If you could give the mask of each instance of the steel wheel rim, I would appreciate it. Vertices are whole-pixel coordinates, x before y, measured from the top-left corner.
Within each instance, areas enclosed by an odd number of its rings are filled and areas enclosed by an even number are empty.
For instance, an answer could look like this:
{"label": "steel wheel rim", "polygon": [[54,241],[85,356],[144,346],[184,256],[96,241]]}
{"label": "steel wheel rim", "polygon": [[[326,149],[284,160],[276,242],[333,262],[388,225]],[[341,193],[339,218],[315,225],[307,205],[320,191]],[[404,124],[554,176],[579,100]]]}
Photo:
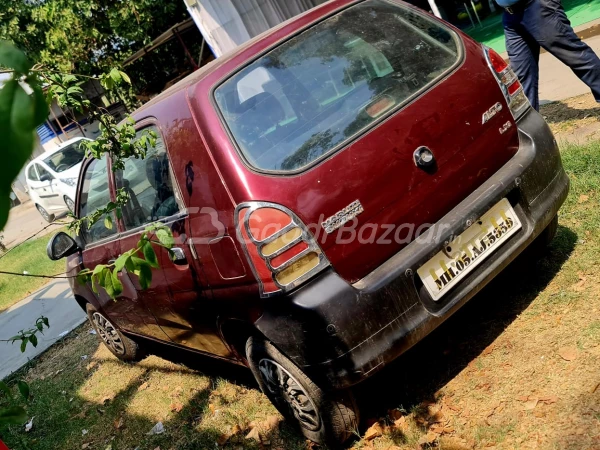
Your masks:
{"label": "steel wheel rim", "polygon": [[47,211],[42,207],[38,205],[39,206],[37,208],[39,212],[46,221],[49,221],[50,217]]}
{"label": "steel wheel rim", "polygon": [[68,208],[71,212],[74,212],[74,208],[75,206],[74,201],[69,198],[70,197],[65,197],[65,202]]}
{"label": "steel wheel rim", "polygon": [[302,427],[310,431],[317,431],[320,427],[320,416],[317,408],[303,386],[292,376],[292,374],[275,361],[268,359],[262,359],[258,365],[259,370],[264,381],[270,393],[279,399],[283,400],[298,421]]}
{"label": "steel wheel rim", "polygon": [[110,321],[98,312],[95,312],[92,317],[93,322],[97,331],[105,345],[115,353],[121,355],[125,354],[125,347],[117,331]]}

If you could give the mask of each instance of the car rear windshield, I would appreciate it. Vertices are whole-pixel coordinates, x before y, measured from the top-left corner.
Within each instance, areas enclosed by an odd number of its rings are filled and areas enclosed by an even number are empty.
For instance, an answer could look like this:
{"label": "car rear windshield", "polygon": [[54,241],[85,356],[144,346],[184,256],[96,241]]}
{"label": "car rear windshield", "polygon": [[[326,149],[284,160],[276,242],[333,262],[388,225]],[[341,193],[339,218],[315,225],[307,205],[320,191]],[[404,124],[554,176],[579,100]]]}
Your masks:
{"label": "car rear windshield", "polygon": [[69,169],[82,162],[85,155],[85,150],[80,147],[81,140],[74,143],[58,151],[47,158],[43,161],[55,172],[60,173]]}
{"label": "car rear windshield", "polygon": [[329,18],[286,42],[237,73],[216,89],[215,98],[232,135],[246,160],[257,169],[269,171],[298,171],[339,147],[387,116],[408,100],[437,80],[459,61],[460,48],[456,34],[428,17],[409,8],[383,0],[368,0]]}

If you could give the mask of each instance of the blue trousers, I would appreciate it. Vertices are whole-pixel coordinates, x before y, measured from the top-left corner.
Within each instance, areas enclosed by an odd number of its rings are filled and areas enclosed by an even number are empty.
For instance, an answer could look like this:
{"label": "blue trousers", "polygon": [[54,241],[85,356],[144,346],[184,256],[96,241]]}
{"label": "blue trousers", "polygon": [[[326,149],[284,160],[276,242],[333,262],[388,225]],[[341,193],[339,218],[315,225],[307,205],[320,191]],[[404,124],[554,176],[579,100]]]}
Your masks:
{"label": "blue trousers", "polygon": [[559,0],[523,0],[512,9],[513,14],[505,11],[503,17],[503,22],[508,53],[512,67],[522,83],[526,95],[534,108],[539,111],[539,62],[540,46],[569,67],[591,89],[596,101],[600,102],[600,60],[593,50],[576,35]]}

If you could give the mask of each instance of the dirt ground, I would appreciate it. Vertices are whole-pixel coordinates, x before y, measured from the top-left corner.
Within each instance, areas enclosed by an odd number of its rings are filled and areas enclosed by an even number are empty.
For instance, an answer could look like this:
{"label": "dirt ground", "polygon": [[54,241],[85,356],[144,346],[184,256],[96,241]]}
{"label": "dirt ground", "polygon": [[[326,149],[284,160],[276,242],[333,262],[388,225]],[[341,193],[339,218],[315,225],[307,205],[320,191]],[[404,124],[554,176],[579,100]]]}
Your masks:
{"label": "dirt ground", "polygon": [[555,134],[559,142],[565,142],[577,144],[582,144],[600,138],[600,108],[598,104],[591,93],[571,98],[558,102],[549,103],[541,106],[540,111],[548,123]]}

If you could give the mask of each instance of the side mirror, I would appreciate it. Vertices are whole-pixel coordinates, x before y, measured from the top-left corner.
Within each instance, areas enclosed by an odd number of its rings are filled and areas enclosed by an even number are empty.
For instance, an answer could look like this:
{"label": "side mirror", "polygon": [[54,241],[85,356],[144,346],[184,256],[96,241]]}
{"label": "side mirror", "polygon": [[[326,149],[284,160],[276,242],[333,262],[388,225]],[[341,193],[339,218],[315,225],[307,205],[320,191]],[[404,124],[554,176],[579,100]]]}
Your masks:
{"label": "side mirror", "polygon": [[46,173],[45,173],[40,176],[40,181],[44,182],[49,181],[50,183],[53,179],[53,178],[50,174]]}
{"label": "side mirror", "polygon": [[58,260],[71,255],[81,250],[73,238],[64,232],[59,232],[51,238],[48,244],[47,249],[47,253],[48,257],[52,260]]}

